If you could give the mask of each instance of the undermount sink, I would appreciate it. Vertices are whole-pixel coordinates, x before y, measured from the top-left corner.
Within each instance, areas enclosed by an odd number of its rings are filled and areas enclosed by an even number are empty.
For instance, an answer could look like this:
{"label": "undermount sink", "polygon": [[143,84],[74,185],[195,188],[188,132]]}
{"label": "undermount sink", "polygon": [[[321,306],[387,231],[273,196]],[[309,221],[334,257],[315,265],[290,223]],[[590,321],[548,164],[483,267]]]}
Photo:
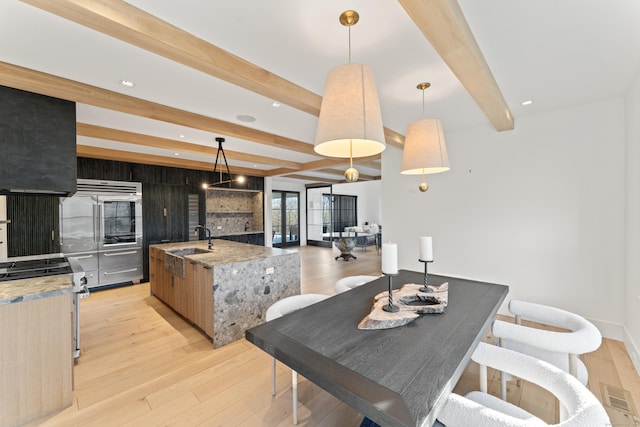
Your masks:
{"label": "undermount sink", "polygon": [[169,271],[172,273],[181,277],[185,277],[185,256],[207,253],[211,253],[211,250],[197,247],[188,247],[180,249],[170,250],[165,252],[164,262],[165,270]]}
{"label": "undermount sink", "polygon": [[186,248],[178,249],[167,251],[165,252],[179,257],[184,257],[184,256],[211,252],[210,250],[197,247],[188,247]]}

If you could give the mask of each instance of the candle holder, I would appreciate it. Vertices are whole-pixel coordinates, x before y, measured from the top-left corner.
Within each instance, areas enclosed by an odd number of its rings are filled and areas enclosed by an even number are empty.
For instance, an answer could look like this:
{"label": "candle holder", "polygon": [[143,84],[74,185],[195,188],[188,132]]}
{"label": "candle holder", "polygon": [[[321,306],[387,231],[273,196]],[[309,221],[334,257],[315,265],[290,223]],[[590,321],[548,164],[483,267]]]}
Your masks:
{"label": "candle holder", "polygon": [[384,305],[382,309],[387,312],[397,312],[399,311],[399,307],[393,304],[392,287],[392,277],[398,275],[397,273],[395,274],[390,274],[382,272],[386,277],[387,275],[388,281],[388,304]]}
{"label": "candle holder", "polygon": [[423,287],[419,288],[420,293],[421,292],[431,292],[431,291],[428,287],[428,273],[427,269],[428,263],[433,262],[433,260],[425,260],[419,259],[419,261],[424,263],[424,270]]}

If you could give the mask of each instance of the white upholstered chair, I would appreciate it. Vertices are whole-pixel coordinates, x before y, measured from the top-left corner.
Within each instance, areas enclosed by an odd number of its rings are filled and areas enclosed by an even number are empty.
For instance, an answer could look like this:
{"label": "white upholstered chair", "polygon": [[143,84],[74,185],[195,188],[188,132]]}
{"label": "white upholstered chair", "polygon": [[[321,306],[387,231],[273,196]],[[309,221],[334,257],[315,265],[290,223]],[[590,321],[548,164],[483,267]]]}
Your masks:
{"label": "white upholstered chair", "polygon": [[[270,306],[266,312],[266,321],[270,321],[295,311],[306,307],[321,301],[329,297],[328,295],[318,294],[302,294],[283,298]],[[297,372],[292,369],[292,384],[293,420],[294,424],[298,424],[297,399]],[[272,395],[276,395],[276,359],[272,358]]]}
{"label": "white upholstered chair", "polygon": [[335,283],[334,288],[337,293],[341,293],[374,280],[378,278],[378,276],[362,275],[358,275],[356,276],[348,276],[340,279]]}
{"label": "white upholstered chair", "polygon": [[[579,315],[553,307],[523,301],[513,300],[509,302],[509,311],[516,316],[516,324],[495,320],[492,327],[492,334],[499,339],[501,347],[511,349],[550,363],[574,376],[586,385],[588,380],[588,373],[585,365],[578,357],[578,355],[594,351],[600,346],[602,338],[600,333],[595,326]],[[539,329],[521,325],[522,318],[547,325],[567,329],[569,332],[559,332]],[[506,387],[507,375],[502,375],[501,386],[502,399],[506,399]]]}
{"label": "white upholstered chair", "polygon": [[602,427],[611,425],[607,413],[595,396],[579,381],[575,377],[551,364],[514,351],[484,343],[480,343],[471,358],[480,365],[481,391],[475,391],[463,396],[451,393],[438,416],[438,420],[448,427],[518,427],[547,426],[548,424],[526,411],[507,402],[487,393],[487,367],[507,372],[543,387],[556,396],[566,411],[560,413],[561,418],[560,423],[555,425],[565,427]]}

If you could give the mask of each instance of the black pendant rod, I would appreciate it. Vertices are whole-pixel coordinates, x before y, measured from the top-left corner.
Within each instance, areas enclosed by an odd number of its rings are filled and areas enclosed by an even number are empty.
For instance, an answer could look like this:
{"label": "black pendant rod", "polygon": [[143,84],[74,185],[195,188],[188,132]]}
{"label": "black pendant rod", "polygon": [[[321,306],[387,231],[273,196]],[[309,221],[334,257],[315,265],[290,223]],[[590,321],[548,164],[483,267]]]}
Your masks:
{"label": "black pendant rod", "polygon": [[[225,140],[225,138],[219,137],[214,138],[218,143],[218,149],[214,166],[213,172],[214,176],[217,168],[220,155],[222,155],[226,168],[228,176],[228,180],[231,180],[232,178],[226,157],[226,156],[222,147],[222,144]],[[220,174],[220,182],[224,181],[222,175],[223,171],[221,169]]]}

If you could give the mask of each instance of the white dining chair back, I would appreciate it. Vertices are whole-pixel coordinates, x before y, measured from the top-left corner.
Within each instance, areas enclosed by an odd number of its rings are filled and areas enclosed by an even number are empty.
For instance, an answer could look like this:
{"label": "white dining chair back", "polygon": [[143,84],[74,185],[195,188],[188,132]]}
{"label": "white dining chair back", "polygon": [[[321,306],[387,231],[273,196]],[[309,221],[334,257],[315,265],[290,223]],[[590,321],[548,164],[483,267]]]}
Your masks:
{"label": "white dining chair back", "polygon": [[[438,420],[447,427],[525,427],[555,425],[565,427],[600,427],[611,425],[605,409],[595,396],[579,381],[575,377],[551,364],[518,352],[485,343],[480,343],[471,358],[480,365],[481,391],[474,391],[463,397],[451,392],[438,415]],[[486,373],[488,367],[507,372],[536,384],[552,393],[566,410],[561,416],[560,424],[548,424],[534,415],[518,407],[487,393]]]}
{"label": "white dining chair back", "polygon": [[[329,295],[317,294],[302,294],[286,297],[273,304],[267,309],[265,317],[266,321],[270,321],[329,298]],[[292,394],[293,416],[293,423],[298,424],[298,410],[297,387],[297,372],[292,369]],[[272,357],[272,395],[275,396],[276,392],[276,359]]]}
{"label": "white dining chair back", "polygon": [[[585,386],[588,381],[588,373],[585,365],[577,356],[594,351],[601,345],[602,337],[597,328],[591,323],[579,315],[557,308],[524,301],[512,300],[509,304],[509,311],[516,316],[516,324],[495,319],[492,326],[492,334],[499,339],[500,346],[514,350],[548,362],[578,378]],[[566,332],[552,331],[530,327],[521,324],[522,318],[535,322],[568,330]],[[502,387],[502,397],[506,400],[506,381],[510,378],[503,374]]]}
{"label": "white dining chair back", "polygon": [[354,276],[348,276],[340,279],[335,283],[334,288],[336,293],[340,293],[345,292],[358,286],[360,286],[372,281],[378,278],[378,276],[366,275],[358,275]]}

